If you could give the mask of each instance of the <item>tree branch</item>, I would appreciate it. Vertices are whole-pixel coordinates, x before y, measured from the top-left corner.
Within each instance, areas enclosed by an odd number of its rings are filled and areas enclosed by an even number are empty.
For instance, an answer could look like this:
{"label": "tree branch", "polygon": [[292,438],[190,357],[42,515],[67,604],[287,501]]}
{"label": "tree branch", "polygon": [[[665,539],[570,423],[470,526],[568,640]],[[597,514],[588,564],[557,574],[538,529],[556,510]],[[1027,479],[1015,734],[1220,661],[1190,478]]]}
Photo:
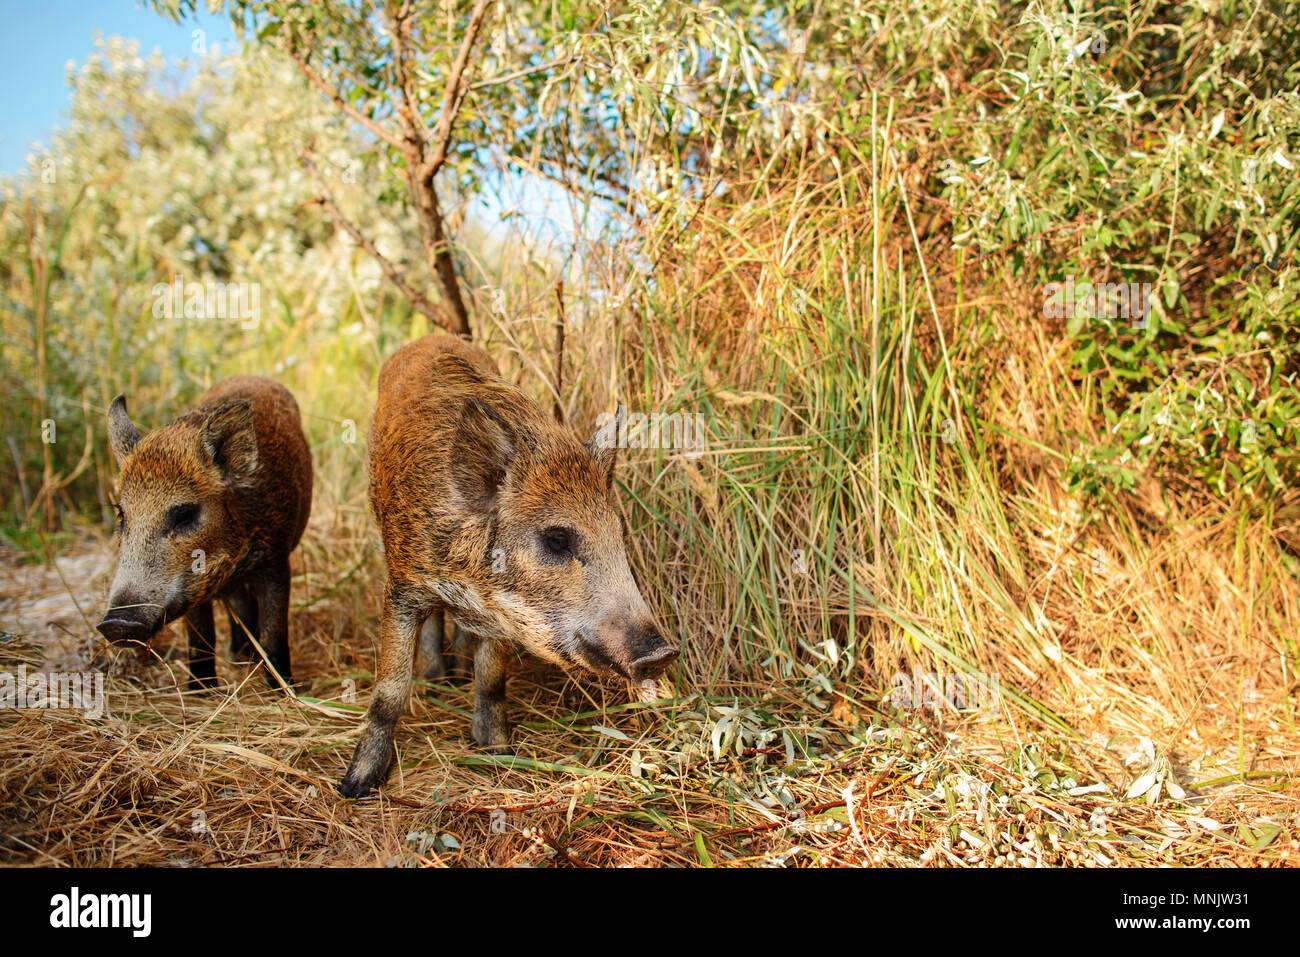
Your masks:
{"label": "tree branch", "polygon": [[[401,95],[400,114],[405,128],[407,161],[406,178],[419,217],[421,237],[430,267],[438,277],[453,318],[450,330],[463,338],[470,339],[470,325],[455,266],[434,181],[436,174],[446,157],[451,133],[450,122],[464,95],[459,91],[470,52],[493,0],[480,0],[472,14],[449,78],[447,91],[444,95],[444,113],[438,129],[439,144],[432,155],[427,154],[428,146],[416,91],[408,68],[409,31],[412,6],[408,1],[390,9],[390,29],[394,54],[394,78]],[[454,100],[454,109],[447,113],[448,100]]]}
{"label": "tree branch", "polygon": [[404,152],[406,148],[401,139],[370,117],[358,110],[344,99],[324,78],[309,66],[305,59],[291,44],[287,52],[310,83],[333,102],[336,107],[381,140],[396,149]]}
{"label": "tree branch", "polygon": [[422,165],[425,153],[425,141],[423,121],[407,64],[408,55],[410,4],[405,3],[392,12],[389,27],[392,37],[394,57],[394,76],[402,101],[398,111],[405,130],[408,154],[411,158],[411,168]]}
{"label": "tree branch", "polygon": [[397,269],[359,229],[339,209],[323,179],[315,167],[308,152],[304,150],[299,154],[303,164],[315,183],[319,194],[316,201],[324,207],[337,224],[347,232],[356,244],[375,260],[388,278],[411,302],[416,309],[434,322],[450,331],[456,331],[453,320],[410,285]]}
{"label": "tree branch", "polygon": [[433,178],[445,161],[448,153],[453,125],[467,91],[463,89],[464,75],[471,51],[484,24],[494,0],[478,0],[472,12],[455,61],[449,74],[441,108],[439,124],[435,133],[432,152],[426,157],[420,171],[421,178]]}
{"label": "tree branch", "polygon": [[501,84],[537,73],[551,70],[558,67],[566,67],[572,64],[576,58],[573,53],[563,58],[556,59],[540,64],[523,68],[507,73],[477,81],[469,85],[468,91],[473,91]]}

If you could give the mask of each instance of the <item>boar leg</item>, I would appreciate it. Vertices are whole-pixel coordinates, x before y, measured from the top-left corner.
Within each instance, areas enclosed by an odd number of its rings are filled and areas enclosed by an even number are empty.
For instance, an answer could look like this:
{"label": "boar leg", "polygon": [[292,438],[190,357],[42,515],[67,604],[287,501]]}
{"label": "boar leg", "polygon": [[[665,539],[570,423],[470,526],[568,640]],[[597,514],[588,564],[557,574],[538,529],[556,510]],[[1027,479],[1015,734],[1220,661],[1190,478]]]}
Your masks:
{"label": "boar leg", "polygon": [[390,580],[385,589],[381,621],[381,645],[376,684],[360,738],[347,771],[338,789],[344,797],[357,798],[366,796],[386,778],[394,757],[393,737],[396,724],[406,705],[410,687],[418,634],[425,617],[425,609],[416,603],[413,596]]}
{"label": "boar leg", "polygon": [[491,752],[507,754],[512,752],[509,746],[509,728],[506,717],[505,700],[507,649],[504,643],[487,638],[480,638],[474,657],[475,707],[472,725],[473,738],[482,748]]}
{"label": "boar leg", "polygon": [[260,642],[260,632],[257,605],[247,584],[242,582],[225,598],[231,633],[231,655],[234,660],[247,662],[257,660],[257,656],[249,639],[250,634],[258,637]]}
{"label": "boar leg", "polygon": [[212,688],[217,685],[214,654],[215,642],[215,627],[211,602],[206,602],[193,608],[185,617],[186,628],[189,642],[190,672],[189,687],[193,689]]}
{"label": "boar leg", "polygon": [[420,634],[420,649],[427,666],[423,674],[425,680],[436,681],[446,677],[446,667],[443,654],[444,626],[443,606],[436,606],[423,623]]}
{"label": "boar leg", "polygon": [[[463,684],[469,680],[472,666],[473,646],[467,640],[466,633],[445,616],[445,606],[436,607],[423,624],[420,636],[420,648],[427,666],[422,676],[428,681],[444,681],[450,684]],[[448,642],[447,637],[449,628],[452,637]]]}
{"label": "boar leg", "polygon": [[[287,685],[292,686],[293,682],[288,634],[288,623],[290,576],[289,562],[286,556],[268,564],[259,575],[252,579],[251,586],[256,602],[259,627],[258,639],[271,663]],[[278,684],[268,671],[267,680],[269,687],[277,688]]]}

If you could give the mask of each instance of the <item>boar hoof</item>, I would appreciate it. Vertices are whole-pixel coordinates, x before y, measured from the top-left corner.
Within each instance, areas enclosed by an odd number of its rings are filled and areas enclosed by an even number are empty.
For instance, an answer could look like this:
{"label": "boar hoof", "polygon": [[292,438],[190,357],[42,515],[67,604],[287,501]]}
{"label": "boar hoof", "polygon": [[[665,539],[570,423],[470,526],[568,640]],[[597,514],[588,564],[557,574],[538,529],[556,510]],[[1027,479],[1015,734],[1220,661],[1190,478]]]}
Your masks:
{"label": "boar hoof", "polygon": [[355,779],[349,774],[339,783],[338,790],[342,797],[352,799],[365,798],[379,785],[377,781]]}
{"label": "boar hoof", "polygon": [[504,755],[514,755],[514,749],[509,745],[509,733],[499,724],[486,727],[477,718],[472,725],[472,738],[478,748],[488,753]]}
{"label": "boar hoof", "polygon": [[380,786],[387,778],[395,759],[395,750],[391,744],[391,728],[386,730],[366,730],[349,766],[338,788],[340,794],[346,798],[359,798],[366,797]]}
{"label": "boar hoof", "polygon": [[338,791],[343,797],[356,799],[367,797],[381,785],[387,776],[387,767],[381,771],[364,774],[355,769],[350,769],[339,784]]}

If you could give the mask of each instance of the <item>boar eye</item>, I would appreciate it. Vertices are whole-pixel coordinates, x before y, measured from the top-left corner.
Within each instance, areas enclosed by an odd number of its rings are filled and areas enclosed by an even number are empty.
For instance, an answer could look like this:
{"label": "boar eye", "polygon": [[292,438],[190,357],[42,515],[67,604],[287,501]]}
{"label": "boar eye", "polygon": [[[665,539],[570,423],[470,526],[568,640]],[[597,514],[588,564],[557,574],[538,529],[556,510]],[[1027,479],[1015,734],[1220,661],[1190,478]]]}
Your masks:
{"label": "boar eye", "polygon": [[545,530],[542,534],[543,545],[550,554],[557,557],[567,557],[572,555],[576,536],[572,530],[561,527],[553,527]]}
{"label": "boar eye", "polygon": [[187,503],[171,507],[167,513],[166,526],[168,532],[175,532],[184,531],[196,524],[199,515],[200,505],[193,503]]}

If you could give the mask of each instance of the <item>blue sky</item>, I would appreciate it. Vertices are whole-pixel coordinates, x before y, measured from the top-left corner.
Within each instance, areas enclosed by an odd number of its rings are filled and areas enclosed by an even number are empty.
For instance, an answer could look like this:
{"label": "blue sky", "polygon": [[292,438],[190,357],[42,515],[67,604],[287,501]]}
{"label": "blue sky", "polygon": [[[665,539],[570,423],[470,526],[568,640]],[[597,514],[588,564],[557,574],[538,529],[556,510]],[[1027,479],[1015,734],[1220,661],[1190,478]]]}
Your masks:
{"label": "blue sky", "polygon": [[194,21],[178,25],[131,0],[0,0],[0,89],[4,104],[0,111],[0,173],[12,173],[22,168],[34,142],[46,143],[53,128],[62,123],[70,95],[65,76],[67,62],[83,63],[93,51],[95,32],[139,39],[144,56],[158,48],[171,60],[192,56],[192,30],[202,28],[208,49],[217,44],[229,50],[234,44],[234,34],[225,18],[201,12]]}
{"label": "blue sky", "polygon": [[[66,77],[68,63],[83,64],[93,52],[96,33],[139,39],[142,56],[159,48],[170,61],[193,56],[193,30],[203,29],[207,51],[233,49],[238,43],[226,17],[206,14],[206,0],[198,0],[199,13],[179,25],[134,0],[0,0],[0,89],[4,104],[0,111],[0,176],[25,169],[27,155],[38,151],[33,144],[47,144],[52,130],[63,123],[70,95]],[[483,223],[495,232],[506,228],[499,218],[506,208],[523,213],[535,237],[545,243],[572,236],[576,229],[561,190],[535,177],[516,175],[492,180],[500,191],[486,190],[480,197]]]}

